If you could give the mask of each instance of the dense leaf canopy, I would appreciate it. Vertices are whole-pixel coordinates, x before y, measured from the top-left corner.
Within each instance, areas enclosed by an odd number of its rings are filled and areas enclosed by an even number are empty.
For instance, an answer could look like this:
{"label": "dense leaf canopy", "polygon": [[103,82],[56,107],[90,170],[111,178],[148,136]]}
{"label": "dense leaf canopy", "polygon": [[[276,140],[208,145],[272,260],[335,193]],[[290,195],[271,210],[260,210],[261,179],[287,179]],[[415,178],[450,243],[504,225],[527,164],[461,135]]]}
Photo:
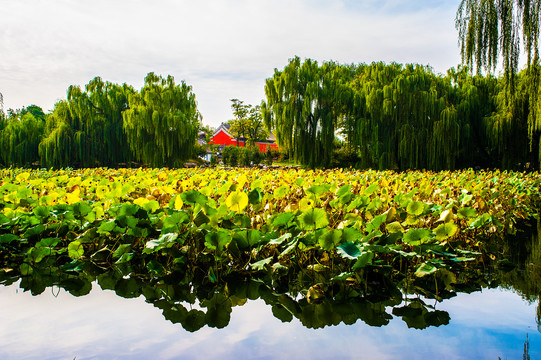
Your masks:
{"label": "dense leaf canopy", "polygon": [[[267,99],[262,108],[266,125],[275,132],[280,147],[291,158],[310,167],[336,165],[337,149],[353,155],[354,163],[338,163],[343,166],[355,165],[362,168],[397,169],[429,169],[436,170],[462,168],[478,166],[487,167],[517,168],[528,162],[536,163],[539,150],[535,145],[541,127],[527,124],[535,109],[530,107],[528,91],[530,72],[519,73],[513,99],[509,100],[506,78],[490,76],[472,75],[466,67],[449,70],[445,76],[436,74],[428,67],[410,64],[406,65],[377,63],[353,65],[340,65],[334,62],[318,63],[309,59],[302,62],[297,56],[281,71],[276,70],[272,78],[267,79],[265,90]],[[528,137],[533,145],[528,148]]]}
{"label": "dense leaf canopy", "polygon": [[145,85],[140,92],[125,84],[121,85],[105,82],[99,77],[94,78],[85,87],[84,92],[79,86],[70,86],[67,92],[67,98],[56,103],[53,112],[46,115],[39,107],[32,105],[17,111],[9,110],[7,116],[0,110],[0,164],[6,166],[29,166],[33,164],[57,168],[71,166],[113,166],[134,161],[153,166],[178,166],[192,155],[201,118],[191,88],[183,82],[177,86],[171,76],[165,79],[150,72],[145,80]]}

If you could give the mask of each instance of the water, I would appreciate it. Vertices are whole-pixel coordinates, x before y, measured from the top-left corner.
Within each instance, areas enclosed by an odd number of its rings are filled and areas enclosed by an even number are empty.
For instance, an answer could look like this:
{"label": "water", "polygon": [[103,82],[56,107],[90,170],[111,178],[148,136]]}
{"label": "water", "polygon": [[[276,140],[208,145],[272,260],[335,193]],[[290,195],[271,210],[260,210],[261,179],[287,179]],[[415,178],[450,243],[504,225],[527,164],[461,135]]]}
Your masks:
{"label": "water", "polygon": [[[229,324],[223,330],[206,326],[193,333],[165,319],[160,309],[145,301],[144,297],[128,299],[117,296],[113,290],[102,290],[95,282],[91,291],[87,296],[76,297],[62,289],[50,288],[38,296],[22,291],[18,283],[0,287],[0,359],[6,359],[278,359],[330,359],[499,359],[522,359],[525,343],[528,335],[531,359],[541,358],[541,338],[536,320],[537,301],[527,301],[513,291],[501,288],[487,289],[469,294],[460,293],[455,297],[436,304],[436,309],[449,312],[450,324],[420,330],[409,328],[401,318],[394,316],[387,325],[379,327],[370,326],[358,319],[353,325],[326,326],[319,329],[308,329],[295,317],[290,323],[283,323],[273,315],[270,307],[262,300],[248,300],[246,304],[234,307]],[[391,308],[387,308],[387,313],[392,314]]]}

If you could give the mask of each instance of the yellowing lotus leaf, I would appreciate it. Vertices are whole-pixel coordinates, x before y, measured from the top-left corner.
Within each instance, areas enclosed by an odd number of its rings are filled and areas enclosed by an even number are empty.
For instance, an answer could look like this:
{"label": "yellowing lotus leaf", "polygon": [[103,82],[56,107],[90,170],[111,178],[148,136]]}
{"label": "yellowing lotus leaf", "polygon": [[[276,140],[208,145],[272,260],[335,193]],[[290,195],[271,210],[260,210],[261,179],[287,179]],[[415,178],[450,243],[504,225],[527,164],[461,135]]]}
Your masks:
{"label": "yellowing lotus leaf", "polygon": [[65,199],[66,203],[70,205],[78,202],[82,200],[80,199],[79,195],[79,192],[77,191],[72,192],[74,193],[68,193],[65,195]]}
{"label": "yellowing lotus leaf", "polygon": [[174,207],[177,211],[178,210],[182,209],[183,204],[184,204],[182,200],[180,195],[175,196]]}
{"label": "yellowing lotus leaf", "polygon": [[145,204],[149,202],[149,200],[144,197],[142,197],[135,199],[133,202],[133,203],[142,207]]}
{"label": "yellowing lotus leaf", "polygon": [[16,176],[16,181],[20,183],[23,183],[27,181],[30,176],[30,173],[28,172],[24,172],[19,174]]}
{"label": "yellowing lotus leaf", "polygon": [[314,207],[314,200],[307,197],[305,197],[301,199],[299,203],[299,210],[303,211],[303,212],[310,209]]}
{"label": "yellowing lotus leaf", "polygon": [[233,191],[226,199],[226,205],[228,209],[233,211],[240,212],[244,210],[247,206],[249,202],[249,199],[247,194],[241,191]]}

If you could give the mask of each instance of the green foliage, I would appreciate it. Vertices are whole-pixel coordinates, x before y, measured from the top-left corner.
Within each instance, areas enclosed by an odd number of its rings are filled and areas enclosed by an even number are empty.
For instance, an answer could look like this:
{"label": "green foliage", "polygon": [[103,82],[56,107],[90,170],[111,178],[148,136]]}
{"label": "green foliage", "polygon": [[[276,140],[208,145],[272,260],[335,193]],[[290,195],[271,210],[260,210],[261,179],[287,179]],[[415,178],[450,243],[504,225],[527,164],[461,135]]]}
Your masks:
{"label": "green foliage", "polygon": [[316,61],[308,59],[302,63],[300,59],[296,57],[290,61],[283,71],[276,70],[273,77],[266,80],[265,91],[267,100],[262,105],[263,118],[267,127],[275,132],[279,146],[284,151],[288,153],[288,158],[309,166],[313,168],[317,166],[329,166],[332,161],[334,136],[338,120],[347,101],[351,96],[351,91],[347,83],[352,77],[350,69],[332,62],[325,63],[320,67]]}
{"label": "green foliage", "polygon": [[127,162],[133,160],[123,128],[122,112],[128,107],[127,96],[135,91],[127,85],[122,86],[108,82],[103,82],[102,78],[96,77],[85,86],[85,92],[77,86],[69,86],[67,99],[56,103],[52,114],[48,117],[46,127],[46,135],[40,145],[39,151],[42,164],[47,167],[82,166],[109,166]]}
{"label": "green foliage", "polygon": [[137,160],[152,166],[181,166],[184,160],[189,159],[193,154],[201,116],[197,109],[195,97],[190,87],[183,82],[179,85],[175,84],[173,77],[169,76],[165,79],[150,72],[145,79],[145,84],[140,92],[129,94],[129,108],[123,112],[124,126],[129,145]]}
{"label": "green foliage", "polygon": [[[504,78],[497,79],[491,76],[472,76],[468,68],[450,69],[445,76],[437,75],[428,67],[410,64],[406,65],[377,63],[353,65],[340,65],[334,62],[318,63],[308,59],[303,62],[294,57],[282,71],[277,71],[265,82],[266,100],[261,107],[267,127],[275,133],[281,150],[289,159],[311,167],[348,166],[383,169],[453,169],[479,166],[484,167],[518,168],[528,162],[538,164],[540,123],[536,119],[537,108],[531,94],[540,90],[530,80],[533,75],[539,77],[539,68],[534,67],[519,76],[516,88],[511,98]],[[335,140],[334,133],[340,133],[343,140]],[[530,137],[530,146],[523,140]]]}
{"label": "green foliage", "polygon": [[257,148],[242,147],[234,146],[225,146],[222,153],[222,159],[224,164],[231,166],[249,166],[260,163],[263,158],[263,154],[261,154]]}
{"label": "green foliage", "polygon": [[40,160],[38,151],[39,145],[44,135],[45,125],[43,118],[41,109],[37,107],[33,108],[38,117],[34,116],[32,112],[16,113],[6,119],[3,119],[3,112],[0,116],[0,162],[7,166],[28,166]]}
{"label": "green foliage", "polygon": [[229,131],[237,140],[237,146],[254,146],[256,142],[267,138],[268,134],[264,126],[261,112],[261,108],[259,105],[253,106],[249,104],[244,104],[243,100],[231,99],[232,104],[231,106],[234,115],[234,119],[229,121],[230,127]]}
{"label": "green foliage", "polygon": [[[206,325],[220,327],[227,325],[232,307],[261,296],[273,309],[273,314],[290,321],[294,316],[307,326],[317,327],[362,319],[373,325],[385,325],[392,316],[386,312],[393,306],[392,313],[414,328],[443,325],[449,321],[448,315],[424,304],[419,298],[440,300],[453,296],[458,289],[469,291],[478,284],[480,273],[491,274],[494,263],[508,272],[517,261],[501,250],[502,237],[520,220],[539,214],[539,174],[507,171],[407,172],[338,170],[184,169],[111,169],[95,169],[26,171],[21,169],[0,169],[0,250],[4,263],[4,279],[11,282],[21,276],[20,287],[38,293],[45,291],[45,283],[63,287],[76,296],[88,293],[95,279],[103,289],[113,289],[119,296],[136,297],[142,295],[164,312],[164,317],[192,331]],[[518,276],[528,276],[536,267],[518,271]],[[183,306],[197,302],[200,310],[187,310]],[[523,246],[523,241],[513,240],[506,247]],[[538,242],[525,244],[533,249],[539,249]],[[526,258],[527,265],[538,260]]]}
{"label": "green foliage", "polygon": [[[462,0],[456,14],[456,27],[459,32],[459,40],[463,63],[476,66],[478,73],[483,69],[496,70],[499,57],[503,59],[504,75],[501,79],[501,88],[498,94],[498,112],[491,116],[492,123],[490,140],[499,135],[497,146],[505,145],[505,150],[498,149],[503,152],[512,151],[508,156],[517,156],[515,146],[522,141],[517,141],[516,132],[523,134],[526,127],[529,140],[529,149],[518,145],[518,156],[533,150],[537,163],[541,157],[540,146],[541,118],[541,104],[540,97],[541,93],[540,80],[539,44],[541,1],[501,0],[492,1],[470,0]],[[518,75],[520,50],[525,48],[526,54],[527,69]],[[533,160],[525,158],[524,162]]]}

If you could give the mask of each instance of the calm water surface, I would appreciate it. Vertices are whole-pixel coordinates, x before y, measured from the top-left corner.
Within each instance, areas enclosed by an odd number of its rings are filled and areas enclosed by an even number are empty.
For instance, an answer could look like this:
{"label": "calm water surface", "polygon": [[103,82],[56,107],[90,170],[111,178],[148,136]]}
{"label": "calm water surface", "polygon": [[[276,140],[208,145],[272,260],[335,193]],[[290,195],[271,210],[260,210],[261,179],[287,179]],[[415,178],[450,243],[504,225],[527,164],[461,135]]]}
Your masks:
{"label": "calm water surface", "polygon": [[387,326],[372,327],[359,320],[353,325],[326,326],[322,329],[305,328],[297,318],[287,324],[274,317],[270,308],[262,300],[248,301],[245,305],[234,307],[229,325],[223,329],[204,327],[198,331],[191,333],[165,319],[161,310],[145,302],[144,298],[127,299],[117,296],[113,290],[102,291],[96,283],[89,295],[76,298],[62,289],[48,290],[36,297],[20,289],[18,284],[0,287],[0,359],[279,359],[343,359],[499,359],[522,359],[525,341],[528,335],[531,359],[541,358],[541,337],[536,320],[537,302],[528,302],[512,291],[500,288],[483,290],[469,294],[459,293],[456,297],[436,304],[436,309],[448,312],[451,319],[449,324],[420,330],[408,328],[402,319],[394,317]]}

